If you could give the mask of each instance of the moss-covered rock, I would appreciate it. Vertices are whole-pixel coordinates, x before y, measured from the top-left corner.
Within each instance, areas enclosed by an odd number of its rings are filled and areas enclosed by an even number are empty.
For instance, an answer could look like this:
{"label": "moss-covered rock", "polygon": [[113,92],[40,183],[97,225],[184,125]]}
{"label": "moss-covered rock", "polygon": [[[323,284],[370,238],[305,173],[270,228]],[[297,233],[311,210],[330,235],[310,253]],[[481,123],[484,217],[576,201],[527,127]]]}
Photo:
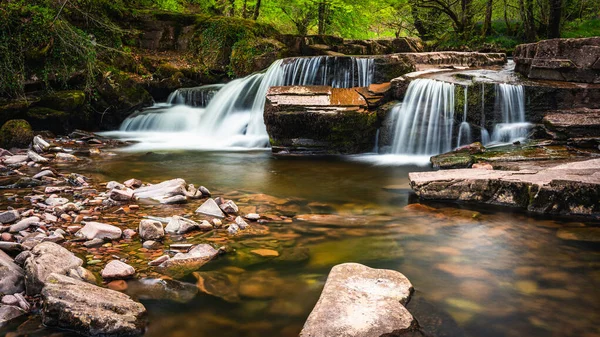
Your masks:
{"label": "moss-covered rock", "polygon": [[75,111],[81,109],[84,105],[86,100],[86,96],[84,92],[80,90],[68,90],[66,91],[60,91],[51,93],[41,98],[37,105],[43,107],[64,112],[70,112]]}
{"label": "moss-covered rock", "polygon": [[16,120],[10,120],[3,124],[3,125],[0,129],[0,147],[7,148],[18,147],[20,148],[28,146],[31,141],[33,137],[33,133],[32,129],[30,125],[27,121],[20,119]]}
{"label": "moss-covered rock", "polygon": [[285,46],[280,42],[274,39],[262,38],[257,39],[244,39],[235,44],[232,50],[231,58],[230,62],[232,70],[236,76],[245,76],[257,70],[264,69],[268,67],[276,60],[283,57],[283,51],[285,50]]}

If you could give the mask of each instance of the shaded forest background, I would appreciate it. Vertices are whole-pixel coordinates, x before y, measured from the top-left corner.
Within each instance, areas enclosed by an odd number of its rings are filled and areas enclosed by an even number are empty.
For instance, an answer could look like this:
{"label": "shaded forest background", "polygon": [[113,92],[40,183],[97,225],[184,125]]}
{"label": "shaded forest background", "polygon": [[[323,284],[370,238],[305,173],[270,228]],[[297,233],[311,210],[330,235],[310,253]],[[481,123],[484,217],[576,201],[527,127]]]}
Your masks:
{"label": "shaded forest background", "polygon": [[[368,39],[417,36],[423,40],[427,50],[467,50],[511,52],[517,44],[555,37],[579,37],[600,36],[600,0],[1,0],[0,5],[0,97],[23,97],[28,83],[44,82],[46,89],[83,88],[88,95],[86,99],[94,99],[94,90],[100,82],[100,77],[123,72],[137,77],[162,75],[172,76],[168,69],[146,65],[130,61],[140,56],[135,53],[139,40],[135,33],[136,17],[147,15],[173,16],[174,20],[194,20],[202,36],[195,36],[196,48],[189,56],[189,60],[205,62],[219,49],[233,48],[225,73],[231,78],[244,73],[244,64],[253,60],[255,56],[278,51],[278,44],[272,41],[274,37],[284,34],[304,35],[323,34],[352,39]],[[197,70],[206,73],[216,68],[200,64]]]}

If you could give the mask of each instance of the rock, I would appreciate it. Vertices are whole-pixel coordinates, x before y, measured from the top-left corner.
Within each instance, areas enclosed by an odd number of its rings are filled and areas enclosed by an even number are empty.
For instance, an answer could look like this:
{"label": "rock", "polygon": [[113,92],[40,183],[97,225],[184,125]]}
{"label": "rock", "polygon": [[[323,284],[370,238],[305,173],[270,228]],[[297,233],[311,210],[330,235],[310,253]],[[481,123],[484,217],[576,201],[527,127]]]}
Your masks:
{"label": "rock", "polygon": [[195,284],[166,279],[147,279],[133,280],[129,281],[127,286],[126,293],[136,299],[141,300],[167,300],[175,302],[184,303],[189,302],[195,298],[198,292],[198,289]]}
{"label": "rock", "polygon": [[146,219],[140,221],[138,230],[139,236],[144,240],[160,240],[164,237],[165,233],[162,222]]}
{"label": "rock", "polygon": [[156,259],[149,262],[148,265],[153,266],[157,266],[170,259],[168,255],[163,255]]}
{"label": "rock", "polygon": [[104,240],[99,238],[94,238],[94,239],[84,242],[83,245],[87,248],[96,248],[100,247],[104,244]]}
{"label": "rock", "polygon": [[129,188],[138,188],[142,186],[142,181],[138,179],[133,178],[126,181],[125,181],[123,185]]}
{"label": "rock", "polygon": [[131,229],[125,229],[123,232],[123,237],[127,239],[130,239],[137,235],[137,232]]}
{"label": "rock", "polygon": [[3,162],[6,165],[23,164],[28,160],[28,156],[26,155],[14,155],[4,159]]}
{"label": "rock", "polygon": [[42,292],[43,301],[42,318],[44,325],[51,327],[57,327],[75,331],[87,335],[117,336],[134,335],[141,335],[145,328],[145,315],[146,311],[143,305],[134,301],[128,296],[122,293],[93,285],[58,274],[50,274],[48,282]]}
{"label": "rock", "polygon": [[323,337],[336,336],[370,336],[399,335],[416,327],[416,322],[413,317],[404,306],[408,301],[413,290],[412,284],[405,276],[398,272],[390,270],[374,269],[355,263],[345,263],[332,268],[320,298],[308,318],[299,336]]}
{"label": "rock", "polygon": [[278,257],[279,255],[279,253],[277,251],[269,249],[257,249],[249,251],[252,253],[262,257]]}
{"label": "rock", "polygon": [[25,230],[31,226],[35,224],[39,223],[40,219],[39,217],[35,216],[31,217],[25,218],[15,224],[10,226],[9,228],[9,232],[14,233],[16,233]]}
{"label": "rock", "polygon": [[33,136],[32,128],[28,122],[24,120],[20,119],[18,120],[10,120],[3,124],[0,130],[0,147],[9,149],[15,147],[19,148],[23,148],[27,147],[32,140]]}
{"label": "rock", "polygon": [[182,276],[196,270],[213,259],[219,254],[219,250],[214,249],[210,244],[199,244],[186,253],[178,253],[172,258],[162,263],[159,267],[165,269],[170,273],[177,276]]}
{"label": "rock", "polygon": [[22,268],[15,264],[12,258],[2,251],[0,249],[0,294],[10,295],[24,291],[24,272]]}
{"label": "rock", "polygon": [[224,215],[219,206],[215,201],[214,199],[210,198],[209,198],[194,212],[199,213],[209,216],[220,218],[224,218]]}
{"label": "rock", "polygon": [[247,228],[249,225],[244,220],[241,216],[237,216],[235,220],[235,224],[238,225],[239,228],[243,230]]}
{"label": "rock", "polygon": [[489,170],[493,170],[493,166],[491,164],[485,163],[476,163],[472,165],[471,168],[476,169],[482,169]]}
{"label": "rock", "polygon": [[170,233],[183,234],[195,229],[206,230],[210,230],[214,227],[209,223],[205,221],[198,223],[189,219],[183,217],[177,216],[173,216],[167,225],[165,229],[166,232]]}
{"label": "rock", "polygon": [[135,269],[131,266],[118,260],[112,260],[106,265],[101,274],[104,279],[124,279],[132,277],[135,273]]}
{"label": "rock", "polygon": [[542,121],[547,132],[551,135],[553,139],[560,140],[573,140],[586,139],[600,141],[600,109],[587,109],[582,109],[560,110],[545,115]]}
{"label": "rock", "polygon": [[19,219],[20,219],[20,214],[18,211],[14,210],[11,210],[0,213],[0,223],[4,224],[9,223],[11,223]]}
{"label": "rock", "polygon": [[28,149],[27,155],[30,160],[36,163],[47,163],[49,160],[33,151],[29,150]]}
{"label": "rock", "polygon": [[151,185],[144,187],[139,188],[133,191],[135,197],[142,199],[151,199],[160,202],[171,197],[180,195],[185,196],[187,183],[182,179],[173,179],[171,180],[165,181],[155,185]]}
{"label": "rock", "polygon": [[115,181],[111,181],[106,184],[106,188],[110,190],[117,189],[121,190],[125,190],[126,188],[126,186],[125,185]]}
{"label": "rock", "polygon": [[432,172],[409,173],[411,187],[419,197],[424,199],[447,200],[462,202],[472,202],[521,208],[536,213],[585,216],[592,217],[600,217],[600,205],[597,201],[600,197],[600,159],[593,159],[584,161],[561,164],[545,168],[515,171],[457,169]]}
{"label": "rock", "polygon": [[79,159],[75,156],[70,154],[64,153],[57,153],[55,156],[56,160],[60,162],[75,162]]}
{"label": "rock", "polygon": [[37,135],[33,138],[33,144],[43,151],[47,151],[50,148],[50,144],[44,140],[41,136]]}
{"label": "rock", "polygon": [[9,322],[25,314],[23,310],[16,306],[8,305],[0,305],[0,328],[4,326]]}
{"label": "rock", "polygon": [[144,241],[142,245],[143,248],[151,250],[160,249],[162,246],[163,245],[159,242],[158,242],[151,240],[147,240],[149,241]]}
{"label": "rock", "polygon": [[245,218],[252,221],[256,221],[260,219],[260,215],[256,213],[250,213],[246,215]]}
{"label": "rock", "polygon": [[239,210],[239,209],[235,203],[233,201],[229,200],[228,201],[221,204],[219,206],[224,213],[231,214],[236,214]]}
{"label": "rock", "polygon": [[175,196],[160,198],[154,198],[156,199],[162,204],[182,204],[187,202],[187,197],[183,195],[175,195]]}
{"label": "rock", "polygon": [[200,186],[198,190],[201,192],[202,196],[209,197],[211,196],[211,194],[209,190],[205,187],[204,186]]}
{"label": "rock", "polygon": [[32,296],[38,294],[46,283],[48,278],[52,273],[66,275],[72,269],[80,267],[83,263],[83,261],[64,248],[57,244],[49,242],[44,242],[37,245],[31,250],[31,254],[26,260],[24,264],[25,276],[25,283],[27,294]]}
{"label": "rock", "polygon": [[225,301],[233,303],[240,302],[239,290],[240,280],[240,275],[233,273],[228,273],[220,271],[208,271],[204,272],[194,272],[193,275],[197,280],[197,288],[203,293],[224,299]]}
{"label": "rock", "polygon": [[240,229],[238,225],[234,223],[232,224],[230,224],[227,229],[228,229],[228,233],[231,235],[236,235]]}
{"label": "rock", "polygon": [[133,199],[133,191],[127,190],[113,189],[109,194],[110,199],[117,201],[128,201],[132,199]]}
{"label": "rock", "polygon": [[7,305],[18,305],[19,301],[14,295],[4,295],[1,300],[1,303]]}
{"label": "rock", "polygon": [[53,171],[49,170],[44,170],[42,171],[41,171],[35,175],[34,174],[33,179],[40,179],[44,177],[54,177],[55,175]]}
{"label": "rock", "polygon": [[537,79],[561,81],[568,81],[590,83],[600,83],[600,41],[600,37],[594,37],[590,38],[566,39],[557,39],[545,40],[535,43],[519,45],[515,48],[514,55],[515,65],[515,70],[531,79]]}
{"label": "rock", "polygon": [[50,197],[45,200],[45,204],[52,207],[65,205],[66,204],[70,201],[69,200],[65,198]]}
{"label": "rock", "polygon": [[97,282],[96,277],[91,271],[87,269],[82,267],[80,267],[73,269],[69,270],[67,276],[79,280],[92,284],[97,285]]}
{"label": "rock", "polygon": [[5,232],[0,235],[0,240],[3,241],[13,241],[14,239],[12,234]]}
{"label": "rock", "polygon": [[86,222],[84,227],[76,233],[77,236],[87,238],[85,239],[91,240],[95,238],[102,239],[106,239],[115,240],[121,238],[122,233],[121,229],[115,226],[97,222]]}

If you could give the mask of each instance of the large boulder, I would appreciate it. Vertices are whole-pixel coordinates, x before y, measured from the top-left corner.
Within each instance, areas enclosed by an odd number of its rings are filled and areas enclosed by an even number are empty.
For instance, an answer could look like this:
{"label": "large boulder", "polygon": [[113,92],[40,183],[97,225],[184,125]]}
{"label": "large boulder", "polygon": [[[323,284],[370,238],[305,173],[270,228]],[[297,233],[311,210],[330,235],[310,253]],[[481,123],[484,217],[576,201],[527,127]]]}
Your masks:
{"label": "large boulder", "polygon": [[408,301],[413,291],[412,284],[404,275],[396,271],[370,268],[356,263],[345,263],[332,268],[322,293],[315,307],[309,316],[300,334],[301,337],[365,337],[398,336],[416,329],[417,324],[413,317],[404,306]]}
{"label": "large boulder", "polygon": [[22,268],[15,264],[13,259],[1,250],[0,251],[0,294],[11,295],[15,293],[21,293],[24,289],[24,273]]}
{"label": "large boulder", "polygon": [[125,336],[142,334],[145,328],[145,315],[146,311],[143,305],[134,301],[126,294],[100,287],[59,274],[51,274],[48,278],[48,282],[42,292],[43,301],[42,316],[43,323],[47,326],[62,328],[93,336]]}
{"label": "large boulder", "polygon": [[265,122],[270,139],[273,152],[281,154],[305,153],[314,154],[324,153],[335,154],[342,153],[344,154],[366,152],[373,148],[377,126],[377,118],[376,114],[368,110],[368,102],[357,88],[342,89],[320,86],[292,86],[290,87],[272,87],[268,92],[264,115]]}
{"label": "large boulder", "polygon": [[514,57],[517,71],[531,79],[536,79],[592,83],[600,83],[600,37],[594,37],[590,38],[568,39],[558,39],[546,40],[535,43],[519,45],[515,48]]}
{"label": "large boulder", "polygon": [[17,318],[25,314],[25,312],[20,308],[16,306],[10,305],[4,305],[0,304],[0,328],[1,328],[5,325],[12,320]]}
{"label": "large boulder", "polygon": [[84,262],[66,249],[59,245],[51,242],[42,242],[33,248],[30,255],[24,263],[25,275],[25,282],[26,290],[28,295],[35,295],[39,293],[47,282],[48,278],[52,273],[66,275],[72,269],[78,269]]}
{"label": "large boulder", "polygon": [[108,239],[112,240],[119,239],[122,235],[122,230],[115,226],[107,224],[96,222],[86,222],[84,227],[76,233],[77,236],[85,238],[89,240],[96,239]]}
{"label": "large boulder", "polygon": [[15,120],[10,120],[3,124],[0,130],[0,147],[9,149],[13,147],[22,148],[27,147],[32,140],[33,136],[33,132],[30,124],[26,121],[21,119]]}

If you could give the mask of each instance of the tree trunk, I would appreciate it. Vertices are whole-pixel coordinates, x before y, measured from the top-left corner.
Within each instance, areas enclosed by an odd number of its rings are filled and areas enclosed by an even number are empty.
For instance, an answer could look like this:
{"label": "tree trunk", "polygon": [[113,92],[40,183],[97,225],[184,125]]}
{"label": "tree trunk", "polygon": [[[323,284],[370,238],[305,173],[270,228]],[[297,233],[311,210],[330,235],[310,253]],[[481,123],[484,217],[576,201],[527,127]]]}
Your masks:
{"label": "tree trunk", "polygon": [[235,16],[235,0],[229,0],[230,5],[229,6],[228,16],[233,17]]}
{"label": "tree trunk", "polygon": [[512,28],[508,19],[508,15],[507,12],[508,7],[507,0],[504,0],[504,17],[507,33],[509,35],[513,34],[512,33]]}
{"label": "tree trunk", "polygon": [[418,8],[417,4],[414,0],[410,0],[411,12],[412,17],[414,26],[418,33],[420,38],[424,41],[428,39],[428,32],[418,14]]}
{"label": "tree trunk", "polygon": [[325,1],[320,1],[318,5],[318,35],[324,35],[325,33],[325,29],[326,23],[325,25],[326,15],[326,5]]}
{"label": "tree trunk", "polygon": [[260,12],[261,0],[257,0],[257,2],[254,10],[253,19],[254,20],[256,21],[258,18],[260,14]]}
{"label": "tree trunk", "polygon": [[470,30],[472,23],[473,16],[472,11],[472,0],[461,0],[461,7],[462,11],[461,22],[459,29],[463,36],[466,41],[469,38]]}
{"label": "tree trunk", "polygon": [[491,32],[491,28],[493,9],[493,0],[487,0],[486,11],[485,20],[483,25],[483,29],[482,36],[484,37],[488,36]]}
{"label": "tree trunk", "polygon": [[549,39],[560,38],[560,24],[561,18],[562,0],[549,0],[549,18],[547,34]]}
{"label": "tree trunk", "polygon": [[527,38],[530,42],[534,42],[537,38],[535,23],[535,20],[533,6],[533,0],[526,0],[526,9],[527,25],[526,32]]}
{"label": "tree trunk", "polygon": [[247,17],[247,0],[244,0],[242,10],[242,16],[245,20]]}

